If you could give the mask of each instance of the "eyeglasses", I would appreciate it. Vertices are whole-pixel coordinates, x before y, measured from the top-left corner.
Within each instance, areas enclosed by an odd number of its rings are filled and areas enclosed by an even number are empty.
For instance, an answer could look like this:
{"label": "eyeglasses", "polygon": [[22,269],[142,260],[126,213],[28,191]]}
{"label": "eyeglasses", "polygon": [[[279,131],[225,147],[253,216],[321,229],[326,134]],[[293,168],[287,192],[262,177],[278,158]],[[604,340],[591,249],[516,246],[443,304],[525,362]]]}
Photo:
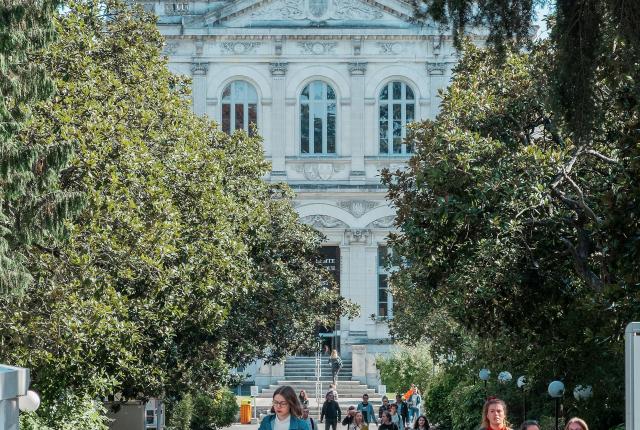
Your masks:
{"label": "eyeglasses", "polygon": [[288,402],[286,401],[280,401],[282,402],[276,401],[274,400],[272,403],[273,406],[276,407],[284,407],[288,405]]}

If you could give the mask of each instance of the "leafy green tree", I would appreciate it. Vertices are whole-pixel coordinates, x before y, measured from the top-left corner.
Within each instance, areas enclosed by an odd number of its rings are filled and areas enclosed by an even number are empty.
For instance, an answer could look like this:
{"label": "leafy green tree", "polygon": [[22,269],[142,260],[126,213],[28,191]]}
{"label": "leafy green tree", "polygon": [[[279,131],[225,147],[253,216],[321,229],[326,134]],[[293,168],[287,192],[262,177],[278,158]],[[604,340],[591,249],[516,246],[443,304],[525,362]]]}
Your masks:
{"label": "leafy green tree", "polygon": [[[493,371],[508,370],[531,377],[532,390],[543,395],[547,382],[560,377],[570,389],[579,383],[597,386],[594,397],[608,411],[590,416],[596,427],[607,428],[621,421],[623,399],[618,388],[623,382],[623,328],[639,311],[638,245],[639,229],[637,208],[640,147],[628,127],[638,121],[638,107],[627,85],[610,81],[606,68],[601,69],[600,98],[594,102],[602,120],[588,145],[576,138],[571,123],[553,111],[551,58],[556,54],[549,41],[525,53],[506,52],[503,59],[493,52],[466,46],[464,56],[443,99],[442,110],[436,120],[416,124],[411,138],[418,149],[406,172],[384,175],[391,199],[398,209],[397,223],[402,233],[391,238],[401,269],[393,279],[395,311],[391,329],[397,338],[412,341],[424,337],[432,341],[435,353],[471,368],[490,367]],[[544,408],[543,397],[537,397],[538,407]],[[569,398],[568,407],[581,408]]]}
{"label": "leafy green tree", "polygon": [[34,280],[26,266],[31,252],[38,252],[38,248],[49,246],[63,235],[63,224],[66,218],[81,208],[77,194],[60,192],[57,183],[60,171],[66,167],[70,151],[70,142],[53,140],[48,136],[35,136],[29,144],[15,137],[29,119],[33,105],[51,95],[54,87],[44,64],[32,61],[33,54],[51,41],[54,35],[52,18],[59,1],[53,0],[8,0],[0,3],[0,197],[2,201],[0,212],[0,294],[20,292]]}
{"label": "leafy green tree", "polygon": [[59,177],[62,191],[82,195],[87,204],[68,225],[69,240],[35,254],[29,261],[37,282],[21,298],[0,301],[0,358],[32,369],[33,385],[51,403],[68,391],[94,398],[118,393],[125,398],[181,397],[188,392],[204,392],[213,397],[229,380],[229,369],[257,358],[277,359],[312,343],[315,326],[334,319],[348,304],[334,292],[321,286],[326,274],[316,259],[321,235],[299,222],[286,187],[268,184],[261,179],[268,170],[260,140],[240,131],[231,137],[219,131],[216,125],[191,113],[188,81],[169,72],[160,54],[163,41],[155,26],[155,18],[117,1],[97,2],[71,2],[57,20],[59,39],[36,59],[50,69],[58,90],[53,98],[36,106],[31,124],[20,136],[26,143],[46,134],[53,141],[74,141],[76,154]]}

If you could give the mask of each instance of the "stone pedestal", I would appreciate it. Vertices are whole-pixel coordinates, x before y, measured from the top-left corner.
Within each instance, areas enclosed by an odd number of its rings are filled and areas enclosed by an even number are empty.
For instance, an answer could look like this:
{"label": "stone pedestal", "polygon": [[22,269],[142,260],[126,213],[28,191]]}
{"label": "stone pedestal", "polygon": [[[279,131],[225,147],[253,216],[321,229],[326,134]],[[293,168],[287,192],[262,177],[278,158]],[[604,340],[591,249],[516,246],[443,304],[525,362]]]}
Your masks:
{"label": "stone pedestal", "polygon": [[0,365],[0,430],[18,430],[19,420],[18,397],[26,395],[30,382],[30,375],[28,369],[10,366]]}
{"label": "stone pedestal", "polygon": [[352,359],[352,375],[353,379],[357,380],[361,383],[366,384],[366,367],[367,345],[351,345]]}

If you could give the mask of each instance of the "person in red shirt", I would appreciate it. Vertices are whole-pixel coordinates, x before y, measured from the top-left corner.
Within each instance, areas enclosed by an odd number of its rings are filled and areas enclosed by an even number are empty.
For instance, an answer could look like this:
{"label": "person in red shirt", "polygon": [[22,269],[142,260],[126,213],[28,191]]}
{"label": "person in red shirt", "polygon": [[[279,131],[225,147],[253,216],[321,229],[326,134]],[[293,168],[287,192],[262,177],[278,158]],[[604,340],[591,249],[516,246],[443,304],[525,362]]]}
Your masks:
{"label": "person in red shirt", "polygon": [[506,404],[503,400],[495,398],[491,398],[484,403],[482,414],[481,428],[484,430],[511,430],[510,425],[507,419],[507,408]]}

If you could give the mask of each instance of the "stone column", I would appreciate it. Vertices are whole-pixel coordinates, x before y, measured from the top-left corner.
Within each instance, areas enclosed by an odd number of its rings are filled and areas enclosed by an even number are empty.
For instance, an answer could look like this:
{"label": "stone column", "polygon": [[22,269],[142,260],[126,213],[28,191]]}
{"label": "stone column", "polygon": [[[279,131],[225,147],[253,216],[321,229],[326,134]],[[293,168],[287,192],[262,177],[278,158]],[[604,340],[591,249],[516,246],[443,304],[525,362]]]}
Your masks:
{"label": "stone column", "polygon": [[351,115],[349,127],[350,129],[349,137],[351,145],[351,163],[350,182],[364,182],[365,178],[364,150],[365,146],[365,131],[364,124],[365,102],[365,80],[364,78],[367,66],[367,62],[352,62],[347,65],[351,76]]}
{"label": "stone column", "polygon": [[284,62],[273,62],[269,64],[272,77],[272,98],[271,139],[272,169],[271,175],[272,179],[286,179],[286,165],[285,160],[286,148],[285,129],[286,131],[285,110],[285,89],[286,80],[285,76],[288,68],[288,63]]}
{"label": "stone column", "polygon": [[208,63],[204,62],[194,61],[191,66],[192,78],[192,86],[193,110],[196,115],[206,115],[207,93],[207,79]]}
{"label": "stone column", "polygon": [[360,382],[360,383],[365,384],[366,382],[366,365],[367,345],[352,345],[351,349],[352,351],[352,377]]}
{"label": "stone column", "polygon": [[438,95],[439,90],[445,88],[447,84],[447,78],[445,74],[446,70],[446,66],[445,62],[431,61],[426,62],[426,69],[429,76],[430,102],[429,101],[430,111],[427,115],[421,115],[426,118],[434,119],[438,112],[441,100]]}

